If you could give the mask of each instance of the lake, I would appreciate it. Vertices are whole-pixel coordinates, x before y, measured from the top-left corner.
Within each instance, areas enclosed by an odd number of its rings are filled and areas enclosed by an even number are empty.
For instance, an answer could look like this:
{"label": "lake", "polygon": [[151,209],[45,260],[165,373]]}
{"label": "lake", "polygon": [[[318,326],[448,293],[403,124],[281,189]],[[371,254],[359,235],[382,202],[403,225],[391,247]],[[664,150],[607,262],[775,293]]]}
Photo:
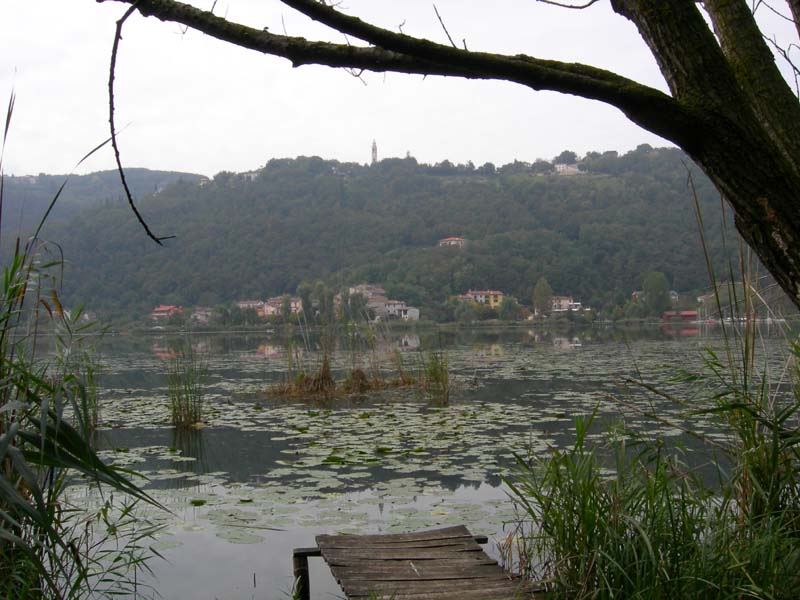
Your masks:
{"label": "lake", "polygon": [[[606,427],[623,416],[627,425],[662,440],[685,444],[690,455],[699,445],[671,423],[648,420],[632,409],[654,410],[686,425],[678,406],[625,382],[640,377],[691,404],[693,391],[674,379],[677,369],[700,370],[704,348],[722,348],[720,329],[690,326],[674,329],[615,330],[598,328],[567,333],[545,332],[526,328],[385,332],[329,343],[332,369],[340,380],[353,366],[391,378],[400,369],[416,377],[432,351],[443,351],[449,366],[452,393],[446,406],[414,385],[325,400],[286,398],[268,391],[301,366],[311,371],[320,363],[320,340],[280,333],[109,337],[96,348],[102,365],[100,454],[106,460],[135,469],[149,479],[140,483],[173,513],[145,512],[166,525],[155,546],[166,560],[153,560],[154,577],[143,577],[165,599],[285,599],[292,586],[291,548],[313,546],[315,534],[333,532],[386,533],[463,523],[491,538],[486,551],[498,558],[498,546],[512,531],[516,515],[501,478],[512,470],[516,454],[545,456],[549,448],[570,446],[574,435],[573,418],[599,410],[594,436],[603,436]],[[208,364],[205,428],[177,433],[170,424],[165,365],[189,347]],[[321,559],[310,559],[312,598],[341,597],[341,592]],[[773,370],[779,368],[784,341],[779,331],[764,330],[761,348]],[[77,484],[69,490],[70,499],[89,505],[98,501],[96,494]],[[710,418],[694,418],[690,425],[713,439],[721,437]]]}

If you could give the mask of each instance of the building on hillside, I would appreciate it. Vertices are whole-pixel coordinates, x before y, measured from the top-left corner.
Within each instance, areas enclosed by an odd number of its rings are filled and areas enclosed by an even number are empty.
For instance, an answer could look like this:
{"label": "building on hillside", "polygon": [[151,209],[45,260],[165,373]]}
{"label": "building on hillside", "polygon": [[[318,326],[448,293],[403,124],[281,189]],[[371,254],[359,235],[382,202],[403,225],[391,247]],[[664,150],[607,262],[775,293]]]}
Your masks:
{"label": "building on hillside", "polygon": [[403,306],[398,312],[399,318],[406,321],[415,321],[419,320],[420,316],[420,310],[417,308],[409,306]]}
{"label": "building on hillside", "polygon": [[575,302],[571,296],[552,296],[551,312],[562,312],[579,311],[583,309],[581,302]]}
{"label": "building on hillside", "polygon": [[[263,314],[263,318],[271,316],[282,315],[284,303],[286,296],[270,297],[264,304]],[[298,297],[289,297],[290,314],[296,314],[302,312],[302,300]]]}
{"label": "building on hillside", "polygon": [[555,164],[555,168],[556,174],[561,175],[577,175],[582,174],[577,164],[562,164],[558,163],[560,164]]}
{"label": "building on hillside", "polygon": [[242,310],[256,310],[263,309],[264,301],[260,300],[242,300],[240,301],[236,301],[235,303],[238,308]]}
{"label": "building on hillside", "polygon": [[193,310],[190,316],[191,322],[202,325],[207,325],[210,321],[212,314],[212,308],[208,307],[197,306]]}
{"label": "building on hillside", "polygon": [[354,286],[350,286],[348,290],[351,295],[359,294],[366,300],[366,309],[375,315],[376,320],[394,319],[413,320],[419,320],[420,310],[406,305],[405,301],[393,300],[388,298],[386,291],[381,287],[370,284],[359,284]]}
{"label": "building on hillside", "polygon": [[420,310],[414,307],[407,306],[404,301],[392,300],[387,300],[385,304],[385,313],[388,318],[395,318],[408,321],[411,320],[419,320]]}
{"label": "building on hillside", "polygon": [[466,244],[466,239],[459,237],[449,237],[438,240],[437,247],[451,247],[464,248]]}
{"label": "building on hillside", "polygon": [[165,321],[176,315],[181,315],[183,312],[183,307],[172,305],[158,305],[150,312],[150,319],[155,322]]}
{"label": "building on hillside", "polygon": [[497,308],[501,304],[504,297],[504,293],[496,290],[470,290],[464,294],[460,295],[456,298],[462,301],[472,301],[480,304],[487,305],[492,308]]}

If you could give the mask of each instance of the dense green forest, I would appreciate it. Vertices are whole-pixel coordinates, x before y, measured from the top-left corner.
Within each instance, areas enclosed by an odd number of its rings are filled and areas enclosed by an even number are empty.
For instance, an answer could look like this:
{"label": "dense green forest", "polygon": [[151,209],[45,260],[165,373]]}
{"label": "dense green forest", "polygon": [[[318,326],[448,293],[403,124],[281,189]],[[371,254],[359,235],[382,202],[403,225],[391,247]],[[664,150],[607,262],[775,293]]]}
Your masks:
{"label": "dense green forest", "polygon": [[[294,292],[300,283],[321,280],[332,286],[362,282],[383,284],[390,296],[428,310],[423,316],[443,318],[448,297],[470,289],[499,289],[529,305],[535,282],[544,275],[556,294],[570,295],[595,309],[607,310],[626,301],[648,271],[664,272],[672,289],[693,294],[709,288],[687,174],[692,172],[705,218],[707,239],[715,260],[723,261],[721,204],[717,191],[679,150],[642,146],[626,154],[590,153],[577,163],[581,174],[557,174],[549,161],[495,165],[418,164],[414,158],[386,159],[369,166],[310,157],[270,160],[262,169],[248,174],[220,173],[211,180],[184,174],[172,174],[171,182],[139,191],[138,206],[157,236],[175,235],[161,247],[148,240],[113,184],[107,182],[93,192],[93,182],[106,174],[82,177],[45,228],[43,237],[59,245],[66,259],[63,294],[65,301],[112,315],[143,316],[156,304],[216,305],[246,298],[261,298]],[[438,248],[438,239],[455,235],[469,240],[465,248]],[[18,211],[20,183],[5,190]],[[728,224],[728,257],[736,251],[732,224]],[[567,151],[558,160],[573,159]],[[25,215],[37,207],[25,206]]]}
{"label": "dense green forest", "polygon": [[[29,233],[39,222],[61,186],[68,177],[64,175],[49,175],[42,173],[38,175],[24,176],[4,176],[3,181],[4,186],[2,218],[2,235],[4,239]],[[71,175],[53,209],[50,220],[69,219],[85,209],[96,209],[122,203],[124,196],[117,171],[104,171],[83,175]],[[126,179],[133,193],[137,197],[157,193],[167,185],[179,181],[197,183],[207,178],[195,174],[134,168],[126,170]]]}

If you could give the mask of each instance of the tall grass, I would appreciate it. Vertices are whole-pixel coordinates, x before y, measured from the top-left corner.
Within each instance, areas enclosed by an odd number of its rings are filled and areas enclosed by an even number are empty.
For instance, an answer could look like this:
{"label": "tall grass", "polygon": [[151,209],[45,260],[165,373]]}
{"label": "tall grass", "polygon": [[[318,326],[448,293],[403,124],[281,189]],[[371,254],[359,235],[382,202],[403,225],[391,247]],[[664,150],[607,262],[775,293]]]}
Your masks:
{"label": "tall grass", "polygon": [[[706,373],[693,380],[693,385],[707,386],[707,403],[696,412],[715,417],[730,441],[708,449],[718,453],[713,464],[720,479],[710,484],[684,462],[678,450],[669,451],[655,439],[626,448],[624,437],[590,448],[586,436],[592,418],[576,420],[576,444],[567,451],[554,450],[548,459],[518,459],[518,471],[509,483],[513,497],[526,514],[522,568],[556,597],[591,598],[791,598],[800,590],[800,432],[796,418],[800,407],[796,379],[792,385],[770,385],[762,376],[743,378],[740,372],[736,383],[722,373],[721,364],[712,353],[706,361]],[[792,348],[795,361],[799,357],[796,343]]]}
{"label": "tall grass", "polygon": [[187,343],[184,351],[168,362],[166,374],[171,417],[171,421],[176,428],[187,428],[196,427],[202,424],[204,416],[204,393],[207,368],[204,360],[193,351],[191,345]]}
{"label": "tall grass", "polygon": [[[133,517],[133,508],[138,500],[158,504],[128,479],[126,473],[103,463],[94,452],[87,436],[92,422],[91,379],[70,361],[54,362],[40,357],[38,332],[69,325],[57,293],[61,261],[58,252],[52,260],[45,245],[38,239],[44,220],[26,244],[17,242],[2,272],[0,284],[0,597],[14,599],[105,597],[136,592],[136,571],[144,567],[149,553],[146,542],[155,530]],[[65,492],[67,479],[75,473],[86,477],[90,485],[123,492],[130,500],[120,501],[107,494],[97,511],[89,514],[72,506]],[[3,145],[13,111],[13,93],[7,112]],[[0,150],[0,215],[2,210],[2,154]],[[48,214],[64,187],[63,183],[48,209]],[[71,410],[76,426],[64,416]]]}
{"label": "tall grass", "polygon": [[[760,298],[748,253],[741,247],[740,285],[733,284],[737,270],[729,267],[728,312],[739,326],[722,328],[724,346],[720,353],[707,349],[700,372],[681,372],[679,378],[692,397],[679,397],[642,381],[631,381],[643,390],[684,409],[686,417],[712,418],[723,436],[711,438],[623,398],[617,399],[625,408],[657,422],[679,427],[705,444],[715,482],[686,464],[679,451],[628,430],[601,445],[589,446],[587,436],[593,417],[576,420],[576,442],[569,451],[554,450],[547,459],[518,457],[517,472],[508,480],[512,495],[525,514],[518,557],[521,568],[556,598],[797,598],[800,583],[800,345],[791,340],[783,367],[774,372],[759,350],[754,301]],[[713,290],[720,290],[709,261]],[[626,447],[626,437],[638,443]]]}
{"label": "tall grass", "polygon": [[420,380],[429,399],[445,405],[449,402],[451,387],[448,356],[445,350],[441,349],[420,354],[422,376]]}

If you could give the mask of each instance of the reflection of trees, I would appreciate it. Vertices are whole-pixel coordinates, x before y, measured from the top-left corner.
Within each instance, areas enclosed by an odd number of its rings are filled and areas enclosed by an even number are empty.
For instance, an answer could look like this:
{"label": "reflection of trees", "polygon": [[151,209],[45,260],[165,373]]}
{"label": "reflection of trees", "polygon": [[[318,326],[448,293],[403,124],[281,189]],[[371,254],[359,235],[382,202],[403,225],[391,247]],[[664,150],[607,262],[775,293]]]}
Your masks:
{"label": "reflection of trees", "polygon": [[205,443],[202,429],[186,428],[173,428],[172,433],[172,447],[180,452],[181,456],[194,458],[194,461],[182,461],[178,462],[179,468],[184,471],[188,471],[197,474],[203,474],[208,472]]}

